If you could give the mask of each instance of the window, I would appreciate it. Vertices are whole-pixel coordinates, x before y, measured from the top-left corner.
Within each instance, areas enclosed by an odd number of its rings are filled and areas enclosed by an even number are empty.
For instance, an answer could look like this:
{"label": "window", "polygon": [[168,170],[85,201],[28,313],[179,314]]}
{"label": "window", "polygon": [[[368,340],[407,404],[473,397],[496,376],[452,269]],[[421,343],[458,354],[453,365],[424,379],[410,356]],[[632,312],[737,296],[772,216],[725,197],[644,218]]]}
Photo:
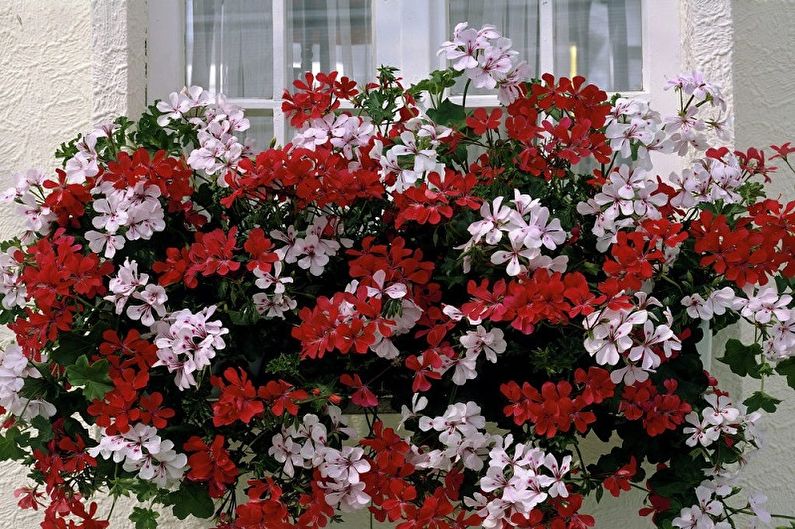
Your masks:
{"label": "window", "polygon": [[[291,136],[280,110],[280,93],[306,71],[326,71],[334,69],[359,81],[371,80],[379,64],[399,66],[406,81],[413,82],[445,64],[435,53],[440,43],[449,38],[455,23],[466,20],[475,27],[490,22],[513,41],[514,47],[538,74],[549,71],[558,76],[583,75],[606,90],[643,95],[655,101],[667,77],[678,73],[678,0],[231,0],[162,0],[149,3],[150,19],[148,46],[148,99],[161,98],[184,84],[199,84],[214,93],[222,93],[247,110],[252,122],[251,135],[259,140],[260,148],[273,136],[282,144]],[[484,92],[470,91],[467,106],[496,106],[496,96]],[[453,99],[461,97],[462,84],[451,89]]]}

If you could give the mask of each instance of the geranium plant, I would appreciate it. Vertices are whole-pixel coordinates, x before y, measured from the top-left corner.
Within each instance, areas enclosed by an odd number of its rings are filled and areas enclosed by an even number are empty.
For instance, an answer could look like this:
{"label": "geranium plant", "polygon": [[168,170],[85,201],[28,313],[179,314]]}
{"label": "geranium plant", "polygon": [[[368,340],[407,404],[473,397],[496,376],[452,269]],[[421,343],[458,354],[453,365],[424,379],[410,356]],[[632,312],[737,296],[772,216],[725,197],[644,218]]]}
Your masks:
{"label": "geranium plant", "polygon": [[[781,401],[763,390],[765,378],[781,375],[795,386],[795,313],[792,296],[795,272],[795,203],[766,197],[763,185],[795,150],[788,145],[744,152],[721,147],[728,117],[720,89],[695,73],[673,78],[667,87],[680,103],[678,114],[664,118],[641,100],[610,96],[581,77],[529,79],[529,69],[491,25],[478,29],[461,24],[440,51],[452,65],[409,87],[390,66],[380,68],[375,82],[361,86],[335,72],[304,76],[284,98],[283,110],[296,131],[291,143],[257,152],[241,137],[250,126],[241,109],[194,86],[153,105],[136,123],[122,117],[60,147],[55,173],[28,171],[6,195],[27,223],[24,234],[2,244],[2,320],[17,337],[2,353],[0,399],[5,415],[0,456],[21,461],[30,470],[27,483],[15,492],[22,508],[41,509],[44,529],[98,529],[110,525],[95,496],[135,496],[139,503],[129,515],[138,529],[155,528],[163,506],[181,519],[193,515],[221,528],[318,529],[357,509],[401,529],[518,528],[580,529],[595,525],[582,500],[641,488],[647,497],[640,511],[659,527],[728,528],[746,514],[770,523],[762,494],[737,488],[735,474],[758,443],[757,422]],[[741,320],[754,329],[754,341],[729,340],[723,360],[736,374],[760,379],[760,390],[736,403],[703,368],[696,345],[704,336]],[[469,87],[498,90],[500,107],[469,109],[446,96],[459,78]],[[586,459],[579,445],[586,435],[604,441],[603,454]],[[659,175],[654,164],[666,157],[682,157],[682,171]],[[350,427],[350,414],[362,414],[366,429]]]}

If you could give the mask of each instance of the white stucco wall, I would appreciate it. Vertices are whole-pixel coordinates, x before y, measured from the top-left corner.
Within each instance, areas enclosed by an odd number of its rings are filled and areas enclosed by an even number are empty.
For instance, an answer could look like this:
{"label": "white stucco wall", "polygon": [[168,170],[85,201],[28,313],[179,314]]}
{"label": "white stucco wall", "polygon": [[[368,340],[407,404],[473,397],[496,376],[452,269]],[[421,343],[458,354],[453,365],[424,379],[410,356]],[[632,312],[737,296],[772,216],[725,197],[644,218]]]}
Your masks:
{"label": "white stucco wall", "polygon": [[[86,97],[91,87],[90,6],[85,1],[43,2],[11,0],[0,2],[0,96],[0,184],[4,190],[12,184],[10,173],[31,167],[52,168],[55,162],[53,154],[60,143],[85,129],[91,118],[91,99]],[[40,514],[18,509],[11,493],[25,482],[25,471],[15,462],[0,463],[0,527],[26,529],[38,527]],[[0,209],[0,233],[3,239],[19,231],[18,217],[5,204]]]}
{"label": "white stucco wall", "polygon": [[[735,36],[733,67],[733,87],[736,110],[735,139],[737,148],[745,149],[751,146],[761,147],[795,140],[795,2],[786,0],[766,1],[733,0],[732,4]],[[757,488],[767,494],[771,511],[795,516],[795,391],[787,387],[785,381],[778,379],[766,385],[765,391],[784,400],[777,412],[766,420],[767,445],[749,465],[744,480],[748,488]],[[786,200],[795,200],[795,177],[785,167],[769,186],[773,195],[780,194]],[[744,398],[760,388],[758,380],[743,381]]]}
{"label": "white stucco wall", "polygon": [[[53,168],[52,154],[59,143],[113,115],[139,113],[145,101],[145,70],[146,0],[111,0],[0,0],[0,132],[0,189],[9,186],[11,173],[31,167]],[[725,87],[730,104],[736,111],[735,139],[738,147],[795,140],[795,75],[792,70],[795,57],[795,2],[784,0],[682,0],[680,53],[683,67],[700,69]],[[792,513],[792,501],[795,497],[795,460],[790,454],[795,441],[795,396],[786,388],[773,386],[770,391],[788,399],[780,411],[768,421],[769,445],[748,471],[748,486],[767,491],[773,510]],[[41,514],[18,510],[12,496],[13,489],[25,483],[24,472],[18,465],[0,463],[0,528],[27,529],[37,527]],[[642,499],[634,490],[615,501],[609,494],[599,506],[592,502],[584,510],[596,515],[598,528],[624,527],[633,529],[652,526],[635,515]],[[11,209],[0,209],[0,239],[17,232],[19,225]],[[133,504],[123,501],[115,507],[111,528],[131,527],[126,518]],[[775,191],[795,198],[795,177],[774,182]],[[161,517],[161,527],[202,528],[200,523],[179,522],[166,514]],[[747,393],[757,388],[729,377],[729,390]],[[367,527],[367,516],[360,516],[345,526],[352,528]],[[595,457],[597,446],[585,451],[586,459]],[[111,503],[102,500],[101,507],[106,513]]]}

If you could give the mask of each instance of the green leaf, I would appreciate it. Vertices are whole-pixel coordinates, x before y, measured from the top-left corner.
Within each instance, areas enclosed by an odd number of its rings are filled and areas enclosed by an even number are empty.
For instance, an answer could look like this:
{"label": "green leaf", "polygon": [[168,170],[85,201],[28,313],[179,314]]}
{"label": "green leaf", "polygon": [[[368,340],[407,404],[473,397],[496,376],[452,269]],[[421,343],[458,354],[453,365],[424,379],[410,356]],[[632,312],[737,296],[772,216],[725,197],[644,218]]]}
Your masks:
{"label": "green leaf", "polygon": [[762,409],[767,412],[772,413],[776,411],[776,406],[782,402],[782,401],[768,394],[761,391],[758,391],[754,393],[742,403],[747,406],[748,413]]}
{"label": "green leaf", "polygon": [[96,348],[96,342],[88,338],[75,333],[68,333],[63,335],[59,336],[57,346],[51,354],[51,358],[58,363],[65,366],[73,365],[82,354],[91,349],[92,345]]}
{"label": "green leaf", "polygon": [[84,387],[83,394],[88,401],[92,401],[96,399],[102,399],[106,393],[112,390],[113,386],[108,375],[108,362],[104,359],[89,365],[88,359],[85,355],[81,355],[76,361],[74,365],[68,366],[66,370],[66,375],[71,385]]}
{"label": "green leaf", "polygon": [[158,513],[150,509],[146,509],[138,507],[134,507],[132,512],[128,518],[134,523],[136,529],[157,529],[158,525],[157,523]]}
{"label": "green leaf", "polygon": [[166,498],[166,505],[173,505],[172,509],[174,514],[178,519],[183,520],[191,515],[198,518],[210,518],[214,512],[214,504],[208,493],[206,488],[200,485],[183,482],[179,490],[169,493]]}
{"label": "green leaf", "polygon": [[454,103],[450,99],[446,99],[441,102],[437,108],[433,109],[428,109],[427,114],[435,123],[447,126],[453,128],[462,128],[466,119],[466,113],[464,107]]}
{"label": "green leaf", "polygon": [[20,434],[18,427],[12,427],[6,431],[4,435],[0,436],[0,460],[21,459],[26,456],[26,452],[20,448],[17,438]]}
{"label": "green leaf", "polygon": [[740,376],[750,376],[755,378],[759,378],[759,366],[756,360],[756,356],[761,354],[761,346],[757,344],[746,346],[736,339],[730,339],[726,345],[726,354],[718,360],[726,364],[730,367],[731,371]]}
{"label": "green leaf", "polygon": [[53,438],[53,432],[51,422],[43,416],[36,416],[29,422],[38,432],[38,436],[30,440],[31,447],[40,449],[44,447],[46,443]]}
{"label": "green leaf", "polygon": [[795,389],[795,358],[790,358],[785,360],[778,363],[775,369],[776,372],[781,375],[786,377],[787,383],[791,388]]}

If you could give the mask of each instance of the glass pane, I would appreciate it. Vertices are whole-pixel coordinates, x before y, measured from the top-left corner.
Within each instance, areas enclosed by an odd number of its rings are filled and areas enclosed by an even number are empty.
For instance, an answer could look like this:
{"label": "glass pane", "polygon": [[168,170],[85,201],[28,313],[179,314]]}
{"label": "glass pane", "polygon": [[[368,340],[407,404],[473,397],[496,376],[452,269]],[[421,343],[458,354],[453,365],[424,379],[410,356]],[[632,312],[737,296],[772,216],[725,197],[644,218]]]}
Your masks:
{"label": "glass pane", "polygon": [[[530,67],[530,71],[534,72],[538,71],[539,51],[538,41],[539,35],[538,0],[494,0],[487,2],[480,0],[449,0],[448,39],[451,34],[455,25],[461,22],[468,22],[470,27],[480,28],[485,24],[492,24],[504,36],[510,38],[514,49],[519,52],[517,59],[526,61]],[[462,94],[466,78],[459,78],[458,83],[452,89],[452,93],[458,95]],[[469,94],[492,94],[496,92],[491,90],[470,88]]]}
{"label": "glass pane", "polygon": [[555,47],[554,67],[556,76],[568,76],[581,75],[606,91],[642,90],[642,71],[641,0],[568,0],[554,3],[555,19],[554,33]]}
{"label": "glass pane", "polygon": [[287,60],[288,74],[291,79],[301,78],[307,70],[314,73],[334,70],[359,82],[366,82],[374,79],[372,35],[372,0],[289,0],[288,5],[288,39]]}
{"label": "glass pane", "polygon": [[254,148],[255,152],[266,149],[274,137],[274,119],[273,114],[270,110],[258,109],[250,109],[245,113],[250,122],[250,128],[238,136],[240,141],[244,141],[249,138],[255,139]]}
{"label": "glass pane", "polygon": [[247,97],[272,98],[274,93],[273,80],[273,35],[272,0],[186,0],[186,76],[188,84],[200,85],[214,93],[222,92],[230,97]]}

